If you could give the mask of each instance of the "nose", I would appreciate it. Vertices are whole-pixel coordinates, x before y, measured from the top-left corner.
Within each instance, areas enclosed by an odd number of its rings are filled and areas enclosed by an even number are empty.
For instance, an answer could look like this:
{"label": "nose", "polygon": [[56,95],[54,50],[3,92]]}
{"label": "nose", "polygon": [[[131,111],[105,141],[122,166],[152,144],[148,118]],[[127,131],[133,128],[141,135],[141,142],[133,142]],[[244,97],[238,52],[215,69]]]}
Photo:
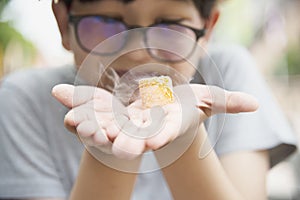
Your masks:
{"label": "nose", "polygon": [[148,53],[147,48],[145,44],[145,41],[143,28],[141,28],[137,29],[129,30],[127,43],[124,50],[125,50],[125,56],[132,61],[139,62],[144,62],[149,61],[152,59],[150,55]]}
{"label": "nose", "polygon": [[136,62],[137,63],[143,63],[148,62],[152,59],[148,54],[148,53],[145,49],[141,49],[139,50],[135,50],[130,52],[126,54],[126,57],[132,61]]}

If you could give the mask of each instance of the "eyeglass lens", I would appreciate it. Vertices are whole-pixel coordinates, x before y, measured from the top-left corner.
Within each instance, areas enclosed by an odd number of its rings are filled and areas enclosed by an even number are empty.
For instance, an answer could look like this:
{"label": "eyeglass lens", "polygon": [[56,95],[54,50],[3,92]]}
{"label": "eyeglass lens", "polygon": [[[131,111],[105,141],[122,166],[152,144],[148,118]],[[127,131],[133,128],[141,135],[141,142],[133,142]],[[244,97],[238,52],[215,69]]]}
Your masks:
{"label": "eyeglass lens", "polygon": [[[90,51],[96,47],[97,45],[103,41],[108,38],[124,31],[127,30],[126,26],[122,23],[118,21],[112,19],[110,20],[104,19],[100,17],[94,16],[88,16],[90,17],[86,17],[82,18],[78,24],[77,30],[78,38],[81,44],[86,50]],[[116,37],[116,41],[109,46],[109,48],[101,49],[106,52],[97,52],[100,54],[113,53],[117,51],[123,47],[125,41],[122,39],[118,37]]]}
{"label": "eyeglass lens", "polygon": [[[144,36],[146,48],[147,48],[150,55],[156,59],[167,61],[177,61],[188,57],[194,49],[196,36],[193,30],[183,26],[174,24],[159,24],[151,28],[147,29]],[[80,45],[87,51],[91,51],[99,44],[106,39],[117,34],[127,30],[127,26],[123,22],[113,19],[107,18],[103,18],[99,16],[88,16],[80,19],[77,25],[77,35]],[[114,41],[104,48],[98,49],[93,53],[100,54],[111,54],[120,51],[124,46],[127,41],[126,33],[121,37],[115,37]]]}

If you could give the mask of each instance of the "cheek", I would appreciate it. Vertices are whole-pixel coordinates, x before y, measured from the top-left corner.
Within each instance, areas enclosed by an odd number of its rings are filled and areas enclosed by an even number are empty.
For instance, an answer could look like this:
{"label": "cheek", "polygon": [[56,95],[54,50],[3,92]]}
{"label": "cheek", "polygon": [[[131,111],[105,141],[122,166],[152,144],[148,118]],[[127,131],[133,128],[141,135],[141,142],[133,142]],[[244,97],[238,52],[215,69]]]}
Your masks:
{"label": "cheek", "polygon": [[188,81],[191,80],[194,75],[196,70],[194,66],[191,64],[187,62],[183,62],[185,63],[176,64],[178,65],[173,65],[172,68],[174,69],[188,80]]}
{"label": "cheek", "polygon": [[181,63],[179,63],[174,65],[174,69],[176,69],[176,70],[187,78],[187,80],[191,80],[193,77],[198,67],[199,61],[201,57],[202,55],[203,57],[204,52],[202,48],[197,48],[194,52],[188,59],[189,60]]}
{"label": "cheek", "polygon": [[207,54],[205,49],[206,47],[206,41],[204,40],[200,40],[198,43],[196,48],[192,55],[188,58],[188,61],[181,63],[177,65],[174,65],[174,69],[175,69],[183,75],[188,79],[192,78],[194,75],[198,67],[199,61],[199,60]]}
{"label": "cheek", "polygon": [[85,83],[86,83],[92,86],[98,86],[100,79],[101,76],[102,78],[102,72],[103,68],[100,67],[101,59],[100,57],[95,55],[89,54],[83,50],[82,49],[77,42],[75,35],[73,31],[71,31],[70,39],[70,43],[71,51],[73,52],[74,56],[75,64],[77,69],[77,73],[76,76],[81,79],[85,81]]}
{"label": "cheek", "polygon": [[73,29],[71,29],[70,34],[70,47],[72,52],[73,52],[75,63],[77,68],[79,68],[81,64],[82,64],[84,60],[88,55],[88,53],[86,53],[86,52],[82,50],[77,41],[76,38],[75,34]]}
{"label": "cheek", "polygon": [[200,39],[197,43],[197,46],[195,51],[192,57],[193,57],[197,56],[198,58],[198,59],[207,55],[207,47],[208,41],[204,38]]}

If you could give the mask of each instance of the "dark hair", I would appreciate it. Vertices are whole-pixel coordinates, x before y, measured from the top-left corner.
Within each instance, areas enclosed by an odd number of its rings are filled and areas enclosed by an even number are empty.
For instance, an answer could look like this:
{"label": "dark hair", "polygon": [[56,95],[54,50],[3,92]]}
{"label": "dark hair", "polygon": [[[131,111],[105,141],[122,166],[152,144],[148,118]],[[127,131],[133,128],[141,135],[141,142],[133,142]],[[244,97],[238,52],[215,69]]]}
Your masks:
{"label": "dark hair", "polygon": [[[212,10],[217,1],[218,0],[193,0],[194,3],[199,12],[204,19],[208,19],[210,16]],[[71,5],[73,0],[61,0],[64,2],[68,9],[70,9]],[[81,2],[93,2],[98,1],[100,0],[78,0]],[[126,3],[130,2],[135,0],[121,0],[125,3]]]}

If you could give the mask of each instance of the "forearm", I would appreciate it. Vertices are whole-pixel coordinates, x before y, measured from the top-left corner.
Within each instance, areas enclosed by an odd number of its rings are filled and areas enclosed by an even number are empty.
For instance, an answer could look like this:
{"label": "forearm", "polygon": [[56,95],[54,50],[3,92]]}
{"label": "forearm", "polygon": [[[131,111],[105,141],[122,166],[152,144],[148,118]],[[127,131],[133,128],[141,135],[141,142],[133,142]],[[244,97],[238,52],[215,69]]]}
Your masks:
{"label": "forearm", "polygon": [[[76,182],[73,188],[70,196],[70,200],[80,200],[85,199],[94,200],[99,199],[122,200],[122,199],[126,200],[130,199],[136,177],[136,174],[122,172],[108,167],[94,158],[86,151],[85,151],[82,158],[78,175]],[[133,167],[139,168],[140,159],[132,161],[127,161],[134,166]]]}
{"label": "forearm", "polygon": [[[173,195],[174,199],[191,199],[222,200],[241,200],[243,199],[237,190],[235,189],[227,176],[214,151],[211,151],[204,159],[199,159],[199,149],[203,142],[206,138],[206,131],[202,125],[192,144],[182,156],[172,164],[164,168],[163,172],[171,190]],[[164,157],[157,156],[158,162],[163,162]]]}

